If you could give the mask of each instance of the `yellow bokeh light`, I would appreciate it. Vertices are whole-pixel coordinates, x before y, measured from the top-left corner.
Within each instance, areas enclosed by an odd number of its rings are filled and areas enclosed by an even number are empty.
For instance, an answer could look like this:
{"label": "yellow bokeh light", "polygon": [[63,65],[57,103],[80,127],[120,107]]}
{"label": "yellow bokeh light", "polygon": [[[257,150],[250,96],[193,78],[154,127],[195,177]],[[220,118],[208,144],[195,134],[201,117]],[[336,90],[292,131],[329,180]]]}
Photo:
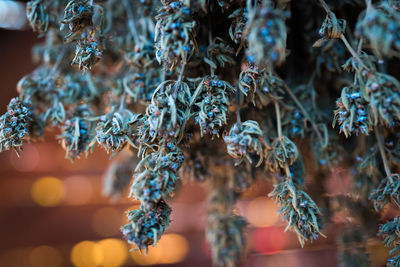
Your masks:
{"label": "yellow bokeh light", "polygon": [[92,226],[97,234],[98,234],[104,237],[112,236],[120,233],[120,228],[122,224],[121,212],[114,208],[106,207],[98,210],[93,214],[92,221]]}
{"label": "yellow bokeh light", "polygon": [[181,235],[177,234],[164,234],[155,247],[150,247],[147,255],[141,253],[137,251],[131,253],[132,258],[136,264],[146,266],[146,265],[163,264],[170,264],[179,262],[183,261],[187,254],[189,250],[189,246],[186,238]]}
{"label": "yellow bokeh light", "polygon": [[95,267],[100,266],[103,261],[103,254],[101,246],[97,243],[90,241],[82,241],[74,246],[72,249],[71,254],[71,260],[73,264],[77,267]]}
{"label": "yellow bokeh light", "polygon": [[64,187],[62,182],[60,179],[53,177],[42,177],[36,181],[33,185],[31,190],[31,194],[32,198],[38,205],[46,207],[50,207],[58,205],[63,199],[64,195]]}
{"label": "yellow bokeh light", "polygon": [[30,254],[29,257],[30,266],[33,267],[57,267],[61,266],[62,262],[62,256],[60,252],[56,249],[52,247],[48,246],[40,246],[33,249]]}
{"label": "yellow bokeh light", "polygon": [[100,247],[102,252],[103,258],[101,265],[101,266],[106,267],[115,267],[122,266],[125,262],[127,258],[128,254],[128,249],[126,244],[124,241],[117,239],[106,239],[102,240],[97,243]]}
{"label": "yellow bokeh light", "polygon": [[277,212],[278,208],[275,203],[271,200],[264,197],[260,197],[253,200],[249,203],[246,211],[246,215],[247,219],[253,226],[260,227],[272,226],[277,222],[278,218]]}

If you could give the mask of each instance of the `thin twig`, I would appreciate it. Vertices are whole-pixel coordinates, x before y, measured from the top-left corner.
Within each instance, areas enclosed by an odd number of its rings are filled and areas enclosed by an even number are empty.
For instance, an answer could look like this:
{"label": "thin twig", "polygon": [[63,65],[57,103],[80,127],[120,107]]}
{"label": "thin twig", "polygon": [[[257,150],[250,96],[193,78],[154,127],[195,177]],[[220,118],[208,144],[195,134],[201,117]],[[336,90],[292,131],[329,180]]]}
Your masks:
{"label": "thin twig", "polygon": [[278,101],[274,101],[276,115],[277,125],[278,137],[281,138],[282,138],[282,132],[281,121],[280,110]]}
{"label": "thin twig", "polygon": [[383,141],[383,137],[380,130],[379,126],[376,126],[375,136],[376,134],[376,136],[379,149],[383,163],[386,175],[390,180],[391,173],[387,158],[385,152]]}

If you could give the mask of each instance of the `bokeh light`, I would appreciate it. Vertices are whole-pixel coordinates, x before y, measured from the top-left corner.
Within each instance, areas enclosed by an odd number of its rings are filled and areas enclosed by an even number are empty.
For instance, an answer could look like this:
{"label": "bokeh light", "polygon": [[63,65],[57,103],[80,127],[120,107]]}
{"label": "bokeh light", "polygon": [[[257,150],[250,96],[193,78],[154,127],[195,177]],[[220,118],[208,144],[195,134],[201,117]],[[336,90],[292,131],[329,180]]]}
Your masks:
{"label": "bokeh light", "polygon": [[115,267],[122,266],[125,262],[128,256],[128,249],[126,244],[124,241],[117,239],[105,239],[98,242],[99,247],[100,246],[102,253],[102,261],[101,266],[106,267]]}
{"label": "bokeh light", "polygon": [[46,207],[50,207],[58,205],[63,199],[64,195],[64,187],[62,182],[60,179],[53,177],[43,177],[34,182],[31,190],[31,194],[32,198],[38,205]]}
{"label": "bokeh light", "polygon": [[171,264],[180,262],[184,260],[189,250],[189,245],[185,237],[182,236],[182,235],[170,233],[171,234],[164,234],[155,247],[150,247],[147,255],[141,253],[137,251],[131,253],[132,258],[136,264],[146,266],[146,265],[163,264]]}
{"label": "bokeh light", "polygon": [[74,246],[72,249],[71,254],[71,262],[77,267],[96,267],[100,265],[103,261],[103,255],[101,246],[98,243],[90,241],[82,241]]}
{"label": "bokeh light", "polygon": [[87,177],[83,176],[73,176],[66,178],[64,181],[65,192],[65,196],[64,198],[65,202],[71,205],[81,205],[85,204],[89,202],[93,194],[93,187],[91,183]]}
{"label": "bokeh light", "polygon": [[122,224],[121,211],[118,210],[114,208],[109,207],[105,207],[98,210],[93,214],[92,221],[92,226],[96,233],[102,236],[106,237],[116,235],[120,233],[120,228]]}
{"label": "bokeh light", "polygon": [[251,238],[252,247],[258,252],[262,254],[269,255],[277,253],[283,249],[286,245],[288,240],[286,235],[281,228],[272,226],[273,227],[266,227],[254,229],[252,233]]}
{"label": "bokeh light", "polygon": [[39,163],[40,156],[38,151],[34,144],[24,144],[23,149],[23,153],[19,152],[19,156],[15,153],[10,153],[10,162],[13,167],[18,171],[23,172],[30,172],[36,169]]}
{"label": "bokeh light", "polygon": [[62,265],[62,256],[60,252],[56,249],[50,246],[41,246],[34,248],[31,252],[29,258],[30,266],[33,267],[58,267]]}
{"label": "bokeh light", "polygon": [[246,217],[249,223],[251,223],[253,226],[260,227],[272,226],[276,223],[279,217],[277,212],[278,208],[272,200],[265,197],[260,197],[250,201],[246,210]]}

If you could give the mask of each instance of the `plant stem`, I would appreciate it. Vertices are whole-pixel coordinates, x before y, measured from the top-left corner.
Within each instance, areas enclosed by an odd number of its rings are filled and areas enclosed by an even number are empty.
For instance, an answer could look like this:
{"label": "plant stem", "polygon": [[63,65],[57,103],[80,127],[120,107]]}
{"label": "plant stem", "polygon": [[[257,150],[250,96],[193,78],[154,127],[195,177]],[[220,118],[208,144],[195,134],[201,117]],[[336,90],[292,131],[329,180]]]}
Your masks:
{"label": "plant stem", "polygon": [[[301,103],[289,87],[285,84],[285,86],[284,86],[287,92],[299,108],[308,121],[309,120],[313,128],[319,139],[325,143],[324,139],[318,128],[318,127],[314,121],[310,116]],[[325,144],[324,145],[325,147]]]}
{"label": "plant stem", "polygon": [[282,138],[282,132],[281,121],[280,110],[278,101],[274,101],[276,115],[277,125],[278,137],[281,138]]}
{"label": "plant stem", "polygon": [[389,165],[385,152],[383,141],[383,137],[380,130],[379,126],[377,126],[376,129],[375,134],[376,136],[379,149],[383,163],[385,171],[386,174],[389,179],[391,179],[390,177],[391,173]]}
{"label": "plant stem", "polygon": [[125,6],[128,18],[128,25],[132,35],[134,39],[135,45],[139,45],[140,41],[136,30],[135,20],[133,15],[131,7],[128,0],[123,0],[123,3]]}

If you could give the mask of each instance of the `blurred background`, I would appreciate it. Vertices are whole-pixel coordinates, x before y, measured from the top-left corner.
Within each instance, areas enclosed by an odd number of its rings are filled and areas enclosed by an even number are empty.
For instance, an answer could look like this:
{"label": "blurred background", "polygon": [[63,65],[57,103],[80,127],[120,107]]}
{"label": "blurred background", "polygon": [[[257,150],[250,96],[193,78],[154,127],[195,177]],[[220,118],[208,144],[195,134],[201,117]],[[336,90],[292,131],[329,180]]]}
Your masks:
{"label": "blurred background", "polygon": [[[55,139],[57,133],[48,132],[44,143],[26,144],[20,158],[12,151],[0,153],[0,267],[60,267],[75,266],[79,267],[158,266],[212,266],[210,255],[204,236],[205,216],[207,211],[206,194],[202,185],[189,182],[184,184],[171,203],[173,209],[172,222],[167,232],[162,238],[156,248],[151,248],[147,256],[131,251],[127,243],[121,239],[120,226],[125,223],[125,211],[139,207],[139,203],[124,196],[117,202],[102,195],[103,174],[110,162],[109,157],[103,150],[97,149],[86,159],[80,159],[72,163],[64,157],[64,152]],[[333,225],[325,223],[324,233],[328,236],[301,249],[295,235],[284,231],[285,226],[277,214],[277,206],[267,196],[272,187],[268,182],[261,183],[247,191],[237,205],[238,212],[246,217],[249,223],[247,238],[248,242],[247,255],[239,266],[292,267],[330,267],[339,266],[337,258],[336,232],[340,231],[340,223]],[[15,88],[18,80],[35,68],[30,55],[33,44],[41,41],[26,25],[24,2],[0,1],[0,114],[4,113],[9,100],[17,95]],[[337,170],[332,173],[325,186],[333,193],[342,193],[349,189],[349,176],[346,170]],[[369,239],[366,247],[371,254],[372,266],[383,266],[388,252],[378,239]]]}

